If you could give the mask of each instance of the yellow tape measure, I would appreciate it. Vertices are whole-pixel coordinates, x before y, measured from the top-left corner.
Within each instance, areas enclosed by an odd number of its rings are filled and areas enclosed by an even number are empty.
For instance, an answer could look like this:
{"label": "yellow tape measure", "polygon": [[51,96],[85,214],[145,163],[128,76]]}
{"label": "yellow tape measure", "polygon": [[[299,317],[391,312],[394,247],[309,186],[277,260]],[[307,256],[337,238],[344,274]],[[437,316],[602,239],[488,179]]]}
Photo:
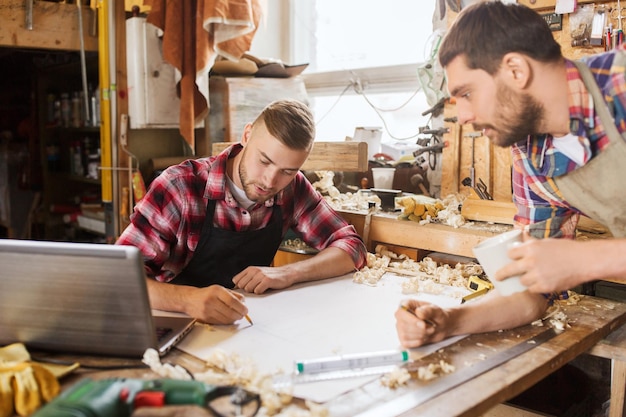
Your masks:
{"label": "yellow tape measure", "polygon": [[474,275],[473,275],[469,277],[467,288],[473,291],[478,291],[486,288],[488,290],[493,289],[493,284],[489,281],[478,276]]}
{"label": "yellow tape measure", "polygon": [[485,294],[493,288],[493,284],[487,280],[477,276],[473,275],[469,277],[468,282],[467,288],[471,290],[472,293],[462,298],[461,304],[465,302],[483,295]]}

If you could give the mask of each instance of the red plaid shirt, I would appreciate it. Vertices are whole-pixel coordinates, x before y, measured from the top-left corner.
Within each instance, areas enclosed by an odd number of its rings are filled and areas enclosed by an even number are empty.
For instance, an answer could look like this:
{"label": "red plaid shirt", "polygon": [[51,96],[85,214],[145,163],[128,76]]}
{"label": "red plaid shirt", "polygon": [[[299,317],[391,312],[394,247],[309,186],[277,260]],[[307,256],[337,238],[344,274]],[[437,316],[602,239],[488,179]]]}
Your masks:
{"label": "red plaid shirt", "polygon": [[[153,181],[147,194],[136,206],[129,225],[118,239],[117,244],[137,246],[143,254],[148,275],[165,282],[172,280],[190,261],[199,241],[209,199],[216,200],[216,204],[213,225],[218,228],[237,231],[255,230],[266,227],[271,218],[275,200],[271,199],[248,210],[240,207],[226,186],[226,169],[227,159],[235,155],[243,148],[238,143],[216,156],[187,161],[167,169]],[[291,183],[277,195],[276,203],[281,206],[283,222],[283,236],[290,227],[298,233],[307,244],[319,250],[329,247],[337,247],[350,254],[357,269],[363,267],[366,261],[366,249],[362,240],[353,227],[331,208],[300,171]]]}

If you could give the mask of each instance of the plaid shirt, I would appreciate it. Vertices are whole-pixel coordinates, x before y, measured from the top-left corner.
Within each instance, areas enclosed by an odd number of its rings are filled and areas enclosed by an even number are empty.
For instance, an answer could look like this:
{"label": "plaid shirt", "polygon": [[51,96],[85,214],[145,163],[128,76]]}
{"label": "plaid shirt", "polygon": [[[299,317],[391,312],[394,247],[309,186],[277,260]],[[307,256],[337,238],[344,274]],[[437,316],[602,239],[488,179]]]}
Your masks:
{"label": "plaid shirt", "polygon": [[213,227],[236,231],[256,230],[265,227],[271,219],[275,201],[281,206],[283,222],[283,236],[290,227],[303,237],[306,243],[315,248],[337,247],[348,253],[358,269],[366,263],[366,249],[362,240],[353,227],[331,208],[300,172],[276,198],[254,206],[251,210],[241,208],[226,186],[226,166],[228,158],[234,156],[243,148],[238,143],[216,156],[187,161],[167,169],[153,181],[147,194],[136,206],[129,225],[115,243],[139,247],[143,255],[148,275],[165,282],[172,280],[190,261],[199,241],[209,199],[216,200]]}
{"label": "plaid shirt", "polygon": [[[573,161],[554,147],[552,135],[530,135],[525,143],[518,143],[512,147],[513,163],[512,183],[514,200],[517,204],[518,212],[514,220],[521,225],[530,225],[531,234],[537,238],[548,237],[561,237],[574,238],[580,211],[568,204],[556,189],[552,179],[572,171],[579,166]],[[570,121],[570,132],[577,137],[584,156],[583,164],[587,163],[609,143],[599,117],[594,110],[592,98],[585,87],[579,72],[571,61],[566,60],[568,86]],[[623,81],[624,67],[612,67],[616,50],[608,52],[591,56],[584,60],[591,70],[615,119],[618,131],[623,134],[626,129],[626,113],[624,107],[626,103],[626,86]]]}

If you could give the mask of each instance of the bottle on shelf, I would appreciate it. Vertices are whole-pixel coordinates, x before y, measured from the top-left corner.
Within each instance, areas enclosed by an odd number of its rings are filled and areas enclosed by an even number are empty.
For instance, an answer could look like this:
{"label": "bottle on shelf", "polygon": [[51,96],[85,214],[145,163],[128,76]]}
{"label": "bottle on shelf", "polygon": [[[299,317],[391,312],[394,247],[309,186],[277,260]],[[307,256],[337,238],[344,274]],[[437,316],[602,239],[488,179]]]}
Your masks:
{"label": "bottle on shelf", "polygon": [[76,91],[72,94],[71,105],[71,127],[77,128],[82,126],[81,115],[80,94]]}
{"label": "bottle on shelf", "polygon": [[70,98],[68,93],[61,93],[61,126],[65,127],[69,127],[71,122],[71,105]]}

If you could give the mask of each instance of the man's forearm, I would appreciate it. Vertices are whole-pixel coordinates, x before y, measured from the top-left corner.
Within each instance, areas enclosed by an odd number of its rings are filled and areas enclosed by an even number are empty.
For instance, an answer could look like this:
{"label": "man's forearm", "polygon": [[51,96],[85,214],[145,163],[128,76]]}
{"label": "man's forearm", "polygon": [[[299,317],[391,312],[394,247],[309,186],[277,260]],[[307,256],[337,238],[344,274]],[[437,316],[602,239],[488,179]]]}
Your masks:
{"label": "man's forearm", "polygon": [[452,320],[452,325],[449,336],[487,332],[513,328],[528,324],[542,317],[548,306],[548,302],[543,295],[527,292],[522,292],[505,297],[495,293],[488,294],[484,299],[471,302],[450,309],[449,313]]}
{"label": "man's forearm", "polygon": [[356,269],[353,261],[349,254],[341,249],[333,247],[329,247],[321,251],[311,258],[280,267],[288,271],[292,284],[334,277],[346,274]]}
{"label": "man's forearm", "polygon": [[176,312],[185,312],[185,300],[189,298],[184,295],[192,288],[167,283],[163,283],[147,277],[147,286],[151,307],[154,309]]}

